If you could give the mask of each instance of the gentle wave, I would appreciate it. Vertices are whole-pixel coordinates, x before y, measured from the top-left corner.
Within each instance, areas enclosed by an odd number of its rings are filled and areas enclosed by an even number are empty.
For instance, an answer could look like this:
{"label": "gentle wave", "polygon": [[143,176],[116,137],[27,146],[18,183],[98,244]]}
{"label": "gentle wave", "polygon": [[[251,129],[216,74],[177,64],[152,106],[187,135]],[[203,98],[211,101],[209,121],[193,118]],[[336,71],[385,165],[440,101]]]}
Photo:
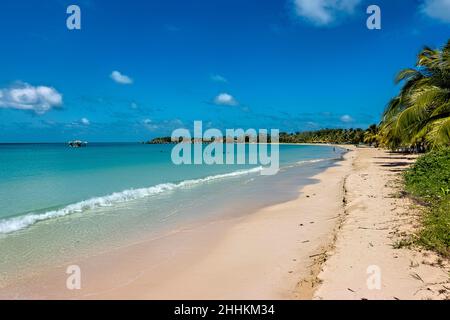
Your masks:
{"label": "gentle wave", "polygon": [[297,164],[303,164],[312,163],[316,163],[328,160],[332,160],[330,159],[314,159],[312,160],[308,160],[298,161]]}
{"label": "gentle wave", "polygon": [[329,160],[334,160],[331,158],[327,158],[323,159],[319,159],[303,160],[296,162],[290,165],[283,167],[286,168],[293,168],[298,167],[303,165],[316,163]]}
{"label": "gentle wave", "polygon": [[93,198],[69,205],[63,208],[39,214],[33,213],[22,216],[0,220],[0,234],[6,234],[20,230],[30,226],[38,222],[64,216],[75,213],[80,213],[84,211],[104,207],[109,207],[121,203],[135,200],[177,189],[189,187],[207,182],[254,173],[260,172],[263,167],[257,167],[252,169],[236,171],[229,173],[216,175],[198,179],[190,180],[186,180],[179,183],[166,183],[146,188],[124,190],[124,191],[115,193],[105,196]]}

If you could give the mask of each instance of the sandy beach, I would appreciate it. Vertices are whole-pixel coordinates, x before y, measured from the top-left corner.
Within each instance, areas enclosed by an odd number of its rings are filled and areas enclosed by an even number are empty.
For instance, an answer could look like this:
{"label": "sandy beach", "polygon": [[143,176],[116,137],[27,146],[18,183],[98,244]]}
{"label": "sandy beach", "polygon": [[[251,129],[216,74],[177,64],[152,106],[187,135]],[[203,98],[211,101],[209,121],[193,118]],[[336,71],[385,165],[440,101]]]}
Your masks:
{"label": "sandy beach", "polygon": [[[421,212],[414,201],[402,194],[400,173],[414,162],[417,156],[394,154],[380,149],[365,148],[355,150],[356,155],[353,162],[351,171],[345,179],[344,214],[334,247],[328,254],[329,258],[324,265],[318,277],[321,285],[313,296],[317,299],[433,299],[446,299],[450,298],[449,264],[447,260],[432,252],[418,248],[396,248],[400,240],[407,239],[420,228],[420,220]],[[373,288],[373,275],[379,278],[379,287]]]}
{"label": "sandy beach", "polygon": [[[7,298],[62,299],[317,299],[448,299],[448,264],[431,252],[406,249],[394,249],[393,244],[417,227],[417,211],[412,209],[410,199],[396,197],[399,173],[415,159],[391,154],[377,149],[352,147],[343,160],[314,177],[315,183],[302,188],[297,199],[262,209],[250,214],[177,230],[159,239],[153,239],[99,254],[81,261],[73,261],[80,267],[82,274],[82,290],[66,290],[66,266],[61,266],[10,290],[2,290],[2,296]],[[367,283],[369,277],[368,268],[375,266],[380,272],[380,288],[370,289]]]}
{"label": "sandy beach", "polygon": [[[13,301],[12,312],[17,312],[16,300],[110,301],[119,307],[121,300],[139,300],[153,318],[271,318],[302,317],[309,305],[317,315],[328,300],[347,316],[352,310],[339,301],[412,300],[425,313],[438,308],[423,308],[417,301],[450,299],[450,0],[381,1],[345,0],[187,1],[1,0],[0,33],[5,47],[0,64],[0,300]],[[417,313],[408,303],[408,311]]]}

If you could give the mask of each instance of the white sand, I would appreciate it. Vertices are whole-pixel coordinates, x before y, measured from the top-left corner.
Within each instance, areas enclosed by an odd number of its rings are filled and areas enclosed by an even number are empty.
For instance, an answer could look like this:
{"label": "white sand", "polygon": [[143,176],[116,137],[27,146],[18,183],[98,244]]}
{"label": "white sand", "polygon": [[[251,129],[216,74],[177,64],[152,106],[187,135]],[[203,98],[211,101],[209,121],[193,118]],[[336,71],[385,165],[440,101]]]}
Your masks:
{"label": "white sand", "polygon": [[[436,254],[422,250],[394,249],[393,244],[411,234],[418,225],[418,210],[412,206],[412,200],[398,197],[400,173],[413,161],[413,157],[397,155],[374,149],[359,149],[352,170],[345,183],[346,193],[345,220],[339,233],[335,248],[330,254],[331,258],[327,261],[319,277],[323,283],[315,294],[315,298],[322,299],[441,299],[448,298],[450,285],[448,262],[442,260],[443,268],[437,265],[440,260]],[[370,289],[367,283],[368,279],[374,280],[377,275],[371,272],[380,271],[380,285],[378,290],[376,283],[370,281]]]}

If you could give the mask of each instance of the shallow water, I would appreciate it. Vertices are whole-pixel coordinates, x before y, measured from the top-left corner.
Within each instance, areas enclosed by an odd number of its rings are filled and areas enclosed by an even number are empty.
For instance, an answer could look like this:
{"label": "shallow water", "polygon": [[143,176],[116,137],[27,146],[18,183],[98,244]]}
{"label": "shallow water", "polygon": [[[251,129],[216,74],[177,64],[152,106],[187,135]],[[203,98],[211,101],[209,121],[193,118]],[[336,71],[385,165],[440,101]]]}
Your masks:
{"label": "shallow water", "polygon": [[280,146],[280,172],[273,176],[262,176],[258,165],[185,165],[175,166],[170,159],[171,145],[111,144],[93,144],[86,148],[71,149],[61,144],[44,145],[0,145],[0,253],[1,257],[0,272],[5,281],[23,270],[38,270],[48,265],[59,263],[119,246],[170,231],[196,221],[220,218],[226,215],[237,215],[251,211],[263,206],[285,201],[296,197],[299,187],[311,182],[310,177],[330,166],[342,156],[342,151],[324,146]]}

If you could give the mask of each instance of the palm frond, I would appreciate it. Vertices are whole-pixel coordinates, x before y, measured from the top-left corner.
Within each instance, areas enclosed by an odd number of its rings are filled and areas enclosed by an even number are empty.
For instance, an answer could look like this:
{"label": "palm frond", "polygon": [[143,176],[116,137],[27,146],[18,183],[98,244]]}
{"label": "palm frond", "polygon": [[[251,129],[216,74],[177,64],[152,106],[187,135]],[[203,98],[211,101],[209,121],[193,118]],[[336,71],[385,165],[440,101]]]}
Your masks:
{"label": "palm frond", "polygon": [[427,139],[432,145],[435,150],[442,147],[450,146],[450,117],[446,117],[435,121],[432,123],[432,127],[427,137]]}
{"label": "palm frond", "polygon": [[[424,47],[418,55],[415,68],[410,68],[400,71],[395,79],[396,83],[403,83],[398,95],[389,102],[384,111],[378,134],[378,139],[383,145],[393,148],[397,148],[402,146],[427,145],[434,147],[449,144],[450,131],[450,39],[441,50]],[[367,139],[371,139],[372,135],[368,134]]]}

